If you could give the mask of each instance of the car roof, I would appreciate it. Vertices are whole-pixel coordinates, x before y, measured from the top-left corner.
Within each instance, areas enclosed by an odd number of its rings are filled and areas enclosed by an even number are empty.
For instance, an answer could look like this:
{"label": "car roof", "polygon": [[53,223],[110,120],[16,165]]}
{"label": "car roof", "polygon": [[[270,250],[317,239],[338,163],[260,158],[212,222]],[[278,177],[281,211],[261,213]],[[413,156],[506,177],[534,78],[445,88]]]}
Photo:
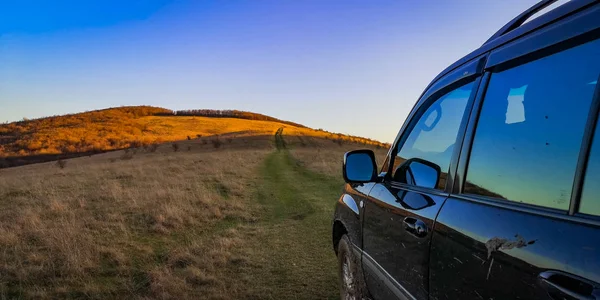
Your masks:
{"label": "car roof", "polygon": [[479,48],[468,54],[445,69],[436,76],[427,87],[425,91],[440,79],[449,73],[481,55],[510,42],[532,33],[547,25],[554,23],[568,16],[585,9],[599,2],[596,0],[573,0],[558,7],[534,19],[529,22],[525,23],[530,17],[539,11],[557,1],[555,0],[542,0],[510,21],[493,35]]}

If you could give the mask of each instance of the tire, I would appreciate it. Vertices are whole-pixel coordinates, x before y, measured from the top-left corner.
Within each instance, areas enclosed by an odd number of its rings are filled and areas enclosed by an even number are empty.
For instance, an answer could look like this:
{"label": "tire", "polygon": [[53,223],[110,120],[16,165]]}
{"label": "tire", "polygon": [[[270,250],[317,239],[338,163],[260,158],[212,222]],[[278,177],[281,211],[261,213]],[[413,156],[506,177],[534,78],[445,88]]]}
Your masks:
{"label": "tire", "polygon": [[338,268],[340,292],[340,299],[345,300],[356,300],[369,299],[366,292],[366,286],[364,282],[364,279],[360,265],[360,261],[356,258],[352,249],[351,243],[346,235],[343,235],[338,245]]}

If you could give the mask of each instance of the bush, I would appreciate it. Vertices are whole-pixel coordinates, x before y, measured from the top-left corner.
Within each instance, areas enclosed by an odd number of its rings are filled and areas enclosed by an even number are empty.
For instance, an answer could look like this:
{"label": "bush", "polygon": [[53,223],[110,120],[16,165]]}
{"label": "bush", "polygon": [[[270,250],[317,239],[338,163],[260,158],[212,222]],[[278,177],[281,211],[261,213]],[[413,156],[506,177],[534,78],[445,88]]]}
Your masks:
{"label": "bush", "polygon": [[306,147],[307,145],[305,141],[301,136],[297,136],[298,140],[299,140],[302,147]]}
{"label": "bush", "polygon": [[187,140],[191,140],[191,137],[189,136],[187,136]]}
{"label": "bush", "polygon": [[126,151],[129,149],[125,149],[124,153],[120,156],[120,159],[123,160],[129,160],[133,158],[134,156],[134,152],[130,151]]}
{"label": "bush", "polygon": [[176,143],[172,143],[172,148],[174,152],[177,152],[179,149],[179,145]]}
{"label": "bush", "polygon": [[142,146],[142,142],[138,141],[132,141],[128,144],[130,144],[130,148],[138,148]]}
{"label": "bush", "polygon": [[197,134],[196,136],[198,139],[202,137],[202,134]]}
{"label": "bush", "polygon": [[212,143],[214,148],[220,148],[222,144],[222,143],[219,138],[216,138],[211,140]]}
{"label": "bush", "polygon": [[152,143],[154,144],[149,145],[147,149],[147,151],[153,153],[154,151],[155,153],[159,146],[160,145],[156,143]]}
{"label": "bush", "polygon": [[56,163],[56,164],[60,169],[64,169],[66,167],[67,163],[68,162],[62,159],[59,159]]}

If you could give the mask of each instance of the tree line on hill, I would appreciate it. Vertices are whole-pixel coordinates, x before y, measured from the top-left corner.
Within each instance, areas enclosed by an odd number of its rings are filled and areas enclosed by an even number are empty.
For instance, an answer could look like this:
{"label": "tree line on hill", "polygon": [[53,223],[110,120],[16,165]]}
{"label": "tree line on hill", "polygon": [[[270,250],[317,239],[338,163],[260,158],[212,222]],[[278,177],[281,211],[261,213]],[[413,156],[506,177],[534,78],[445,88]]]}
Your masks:
{"label": "tree line on hill", "polygon": [[177,116],[197,116],[219,118],[238,118],[242,119],[255,120],[277,122],[297,127],[307,128],[304,125],[292,122],[279,119],[269,116],[257,113],[235,110],[225,110],[203,109],[191,109],[189,110],[178,110],[171,113],[166,113],[162,112],[156,115],[163,116],[170,115]]}

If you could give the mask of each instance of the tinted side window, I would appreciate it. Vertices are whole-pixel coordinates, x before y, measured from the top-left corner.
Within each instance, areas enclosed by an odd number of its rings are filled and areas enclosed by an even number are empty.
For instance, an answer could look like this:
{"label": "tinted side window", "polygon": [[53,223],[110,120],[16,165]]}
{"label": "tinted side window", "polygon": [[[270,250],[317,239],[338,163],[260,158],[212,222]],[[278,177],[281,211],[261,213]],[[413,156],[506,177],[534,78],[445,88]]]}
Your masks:
{"label": "tinted side window", "polygon": [[466,106],[474,85],[474,83],[469,83],[442,96],[431,105],[419,119],[412,129],[403,145],[398,152],[394,162],[393,172],[395,180],[399,175],[397,171],[399,166],[408,159],[415,158],[420,158],[436,164],[441,168],[442,172],[441,177],[437,185],[438,190],[445,188],[445,181],[454,147],[457,137],[460,125],[464,115]]}
{"label": "tinted side window", "polygon": [[592,145],[585,176],[579,210],[582,213],[593,215],[600,216],[600,131],[597,125],[595,132],[595,136]]}
{"label": "tinted side window", "polygon": [[566,210],[569,206],[574,176],[584,130],[595,86],[600,70],[600,41],[595,41],[501,72],[492,74],[480,114],[469,161],[464,192],[494,197],[547,207]]}

